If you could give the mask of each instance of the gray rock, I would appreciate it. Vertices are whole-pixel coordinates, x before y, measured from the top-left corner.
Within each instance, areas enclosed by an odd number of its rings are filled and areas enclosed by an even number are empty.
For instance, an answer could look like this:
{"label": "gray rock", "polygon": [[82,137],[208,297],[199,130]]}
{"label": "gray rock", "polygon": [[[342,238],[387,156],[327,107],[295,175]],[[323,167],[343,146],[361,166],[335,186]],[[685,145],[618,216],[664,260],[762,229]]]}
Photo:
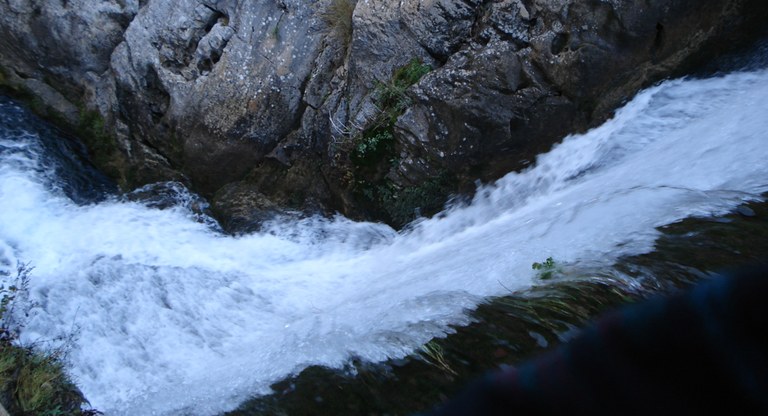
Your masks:
{"label": "gray rock", "polygon": [[[418,183],[442,170],[453,172],[467,185],[478,179],[492,180],[511,170],[519,169],[566,134],[594,126],[609,117],[614,109],[645,85],[684,70],[698,60],[735,40],[744,28],[758,23],[750,20],[753,15],[765,15],[767,7],[756,2],[682,2],[652,1],[642,6],[629,2],[583,1],[578,2],[506,0],[492,3],[476,25],[478,33],[469,44],[453,55],[443,67],[423,79],[413,91],[414,104],[398,121],[396,128],[404,155],[393,179],[403,185]],[[488,59],[498,53],[495,60]]]}
{"label": "gray rock", "polygon": [[255,188],[245,183],[240,182],[226,185],[219,190],[215,196],[212,208],[219,220],[224,230],[233,233],[259,231],[264,221],[268,220],[281,211],[281,209]]}
{"label": "gray rock", "polygon": [[[267,206],[318,207],[356,216],[382,212],[359,192],[360,181],[397,192],[410,192],[440,175],[456,179],[454,190],[471,190],[478,179],[486,181],[523,166],[567,133],[592,127],[609,117],[614,109],[642,87],[679,72],[750,37],[768,16],[768,4],[761,0],[670,1],[458,0],[393,1],[389,0],[270,0],[255,3],[239,0],[77,0],[55,1],[10,0],[0,3],[0,65],[3,83],[32,93],[76,125],[84,114],[99,114],[105,128],[88,142],[98,162],[130,189],[154,181],[179,180],[225,207],[228,194],[241,205]],[[402,101],[409,104],[392,129],[393,142],[380,160],[361,167],[351,157],[358,140],[381,119],[380,89],[414,57],[435,69],[406,91]],[[250,191],[259,198],[242,197]]]}

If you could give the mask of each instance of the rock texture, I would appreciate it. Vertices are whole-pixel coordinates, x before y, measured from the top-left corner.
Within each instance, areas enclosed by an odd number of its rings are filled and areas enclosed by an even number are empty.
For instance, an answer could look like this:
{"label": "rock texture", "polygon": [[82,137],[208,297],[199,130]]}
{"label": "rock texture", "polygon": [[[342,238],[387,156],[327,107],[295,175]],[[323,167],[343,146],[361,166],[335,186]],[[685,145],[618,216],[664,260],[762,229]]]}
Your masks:
{"label": "rock texture", "polygon": [[[85,135],[97,161],[128,188],[162,180],[180,180],[212,200],[214,211],[238,224],[280,207],[338,210],[348,215],[373,217],[401,225],[422,208],[421,214],[437,209],[449,193],[471,191],[476,180],[490,181],[512,169],[519,169],[567,133],[588,128],[610,117],[610,112],[644,86],[680,72],[755,35],[768,16],[765,0],[646,0],[638,2],[607,0],[268,0],[257,2],[237,0],[8,0],[0,3],[0,84],[38,98]],[[423,68],[432,70],[421,78]]]}

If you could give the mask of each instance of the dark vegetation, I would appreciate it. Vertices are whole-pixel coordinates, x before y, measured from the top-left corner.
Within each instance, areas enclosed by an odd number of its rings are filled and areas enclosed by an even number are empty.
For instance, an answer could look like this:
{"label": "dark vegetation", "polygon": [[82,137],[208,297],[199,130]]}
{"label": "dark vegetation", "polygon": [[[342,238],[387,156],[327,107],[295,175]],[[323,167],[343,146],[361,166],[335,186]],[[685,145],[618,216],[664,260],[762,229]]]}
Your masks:
{"label": "dark vegetation", "polygon": [[19,346],[18,335],[24,324],[19,317],[25,315],[21,309],[25,302],[29,283],[31,268],[23,264],[18,266],[16,276],[0,276],[4,283],[0,284],[0,400],[10,414],[24,416],[61,416],[65,415],[86,416],[99,414],[99,411],[82,409],[88,402],[66,373],[65,364],[66,346],[51,350],[42,350],[39,345]]}
{"label": "dark vegetation", "polygon": [[416,186],[406,187],[397,184],[387,177],[388,172],[399,162],[399,150],[395,138],[394,127],[397,120],[411,104],[411,100],[407,92],[410,87],[431,71],[432,67],[415,58],[395,71],[388,82],[378,84],[374,94],[378,112],[366,128],[354,135],[350,141],[349,157],[351,166],[348,176],[348,183],[357,199],[367,210],[391,225],[400,228],[422,215],[433,215],[444,208],[445,197],[455,185],[455,178],[447,172],[441,171]]}

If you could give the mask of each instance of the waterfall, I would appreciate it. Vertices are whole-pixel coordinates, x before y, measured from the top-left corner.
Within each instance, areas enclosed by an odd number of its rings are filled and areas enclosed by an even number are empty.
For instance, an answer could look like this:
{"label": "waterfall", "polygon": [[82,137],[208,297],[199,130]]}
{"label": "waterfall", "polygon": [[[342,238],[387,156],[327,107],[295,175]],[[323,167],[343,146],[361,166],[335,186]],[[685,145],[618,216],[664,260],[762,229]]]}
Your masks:
{"label": "waterfall", "polygon": [[110,415],[159,414],[212,414],[231,409],[252,395],[269,392],[269,385],[312,364],[341,367],[353,357],[374,362],[407,355],[434,337],[451,332],[449,325],[468,324],[468,312],[485,298],[532,286],[537,278],[530,264],[550,257],[569,265],[610,266],[618,257],[652,251],[659,227],[688,217],[724,214],[745,201],[758,200],[768,187],[768,70],[750,70],[710,78],[671,80],[641,92],[606,123],[585,134],[568,136],[525,172],[513,173],[479,189],[471,203],[452,207],[430,219],[423,219],[399,233],[382,224],[354,222],[344,218],[275,219],[256,234],[236,236],[223,235],[212,221],[189,207],[195,196],[173,184],[179,203],[165,210],[117,196],[99,174],[78,163],[75,150],[60,150],[63,138],[8,99],[0,102],[0,270],[10,273],[19,261],[34,265],[22,343],[72,336],[69,357],[73,377],[94,406]]}

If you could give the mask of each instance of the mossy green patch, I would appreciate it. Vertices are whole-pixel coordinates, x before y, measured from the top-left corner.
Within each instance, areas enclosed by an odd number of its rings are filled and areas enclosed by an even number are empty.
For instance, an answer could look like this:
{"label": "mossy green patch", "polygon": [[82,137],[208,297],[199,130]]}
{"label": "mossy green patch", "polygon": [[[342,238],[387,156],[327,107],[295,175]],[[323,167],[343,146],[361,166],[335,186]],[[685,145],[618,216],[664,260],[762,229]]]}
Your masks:
{"label": "mossy green patch", "polygon": [[105,131],[105,122],[99,111],[86,110],[81,108],[78,121],[77,131],[88,147],[94,154],[94,158],[107,157],[117,150],[117,146],[115,140]]}
{"label": "mossy green patch", "polygon": [[130,171],[126,167],[118,146],[116,138],[108,132],[105,120],[99,112],[94,110],[88,110],[81,106],[77,124],[74,128],[75,133],[84,143],[90,152],[91,160],[103,171],[112,178],[116,179],[121,187],[125,187],[130,181],[129,177]]}

